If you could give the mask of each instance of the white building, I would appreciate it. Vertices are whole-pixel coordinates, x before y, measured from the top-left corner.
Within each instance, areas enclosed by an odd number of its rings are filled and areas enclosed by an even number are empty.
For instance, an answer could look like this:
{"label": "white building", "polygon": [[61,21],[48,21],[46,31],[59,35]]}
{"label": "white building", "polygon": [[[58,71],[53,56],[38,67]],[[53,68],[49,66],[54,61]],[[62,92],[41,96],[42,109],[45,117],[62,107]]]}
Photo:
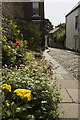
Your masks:
{"label": "white building", "polygon": [[80,51],[80,0],[76,6],[73,7],[75,8],[71,8],[73,9],[66,15],[66,48],[71,49],[76,51]]}

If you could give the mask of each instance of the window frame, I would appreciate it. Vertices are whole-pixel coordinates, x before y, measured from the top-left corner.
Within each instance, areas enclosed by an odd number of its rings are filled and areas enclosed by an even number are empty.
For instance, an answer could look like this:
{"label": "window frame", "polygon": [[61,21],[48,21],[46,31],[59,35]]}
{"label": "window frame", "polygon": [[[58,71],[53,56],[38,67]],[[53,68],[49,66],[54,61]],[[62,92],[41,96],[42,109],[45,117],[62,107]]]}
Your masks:
{"label": "window frame", "polygon": [[75,29],[78,29],[79,19],[79,15],[75,16]]}
{"label": "window frame", "polygon": [[[32,2],[32,16],[40,16],[40,2]],[[38,3],[38,7],[34,7],[37,6],[36,3],[37,5]],[[35,13],[34,14],[34,12],[35,12]]]}

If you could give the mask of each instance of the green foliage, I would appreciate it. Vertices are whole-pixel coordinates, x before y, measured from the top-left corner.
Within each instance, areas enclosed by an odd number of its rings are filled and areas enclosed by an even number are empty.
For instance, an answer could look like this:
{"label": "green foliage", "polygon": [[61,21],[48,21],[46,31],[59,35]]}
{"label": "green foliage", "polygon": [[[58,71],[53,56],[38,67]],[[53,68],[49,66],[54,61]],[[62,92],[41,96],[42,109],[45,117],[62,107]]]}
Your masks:
{"label": "green foliage", "polygon": [[28,48],[34,50],[35,50],[37,47],[38,49],[41,44],[41,38],[40,40],[41,35],[40,31],[38,31],[36,26],[34,24],[30,24],[26,26],[26,24],[24,24],[25,26],[23,28],[24,39],[26,39],[28,43]]}
{"label": "green foliage", "polygon": [[58,28],[56,27],[62,27],[64,30],[66,27],[66,23],[61,23],[58,25],[54,27]]}
{"label": "green foliage", "polygon": [[44,34],[47,35],[53,28],[53,26],[49,19],[44,19]]}
{"label": "green foliage", "polygon": [[20,40],[20,30],[18,30],[17,25],[16,26],[15,22],[12,21],[14,20],[10,20],[6,28],[6,36],[8,41],[13,41],[14,44],[15,42]]}
{"label": "green foliage", "polygon": [[[19,30],[16,24],[11,20],[6,28],[6,33],[7,34],[3,35],[3,59],[3,63],[2,78],[3,84],[7,84],[11,86],[11,92],[8,91],[8,90],[4,91],[3,98],[3,119],[6,119],[4,120],[11,118],[15,119],[16,118],[27,120],[30,120],[30,118],[34,118],[36,120],[50,120],[54,118],[58,118],[59,116],[58,108],[58,104],[60,101],[61,100],[60,95],[60,83],[59,85],[57,81],[57,77],[54,73],[54,79],[53,77],[52,68],[50,63],[42,57],[41,53],[38,53],[33,51],[27,50],[27,44],[26,40],[23,40],[23,35],[21,35]],[[39,36],[40,35],[36,30],[36,28],[31,25],[26,28],[26,36],[24,36],[28,39],[28,43],[29,47],[34,48],[38,46],[40,41]],[[31,92],[31,100],[27,103],[18,96],[18,97],[15,95],[13,91],[19,88],[20,89],[29,89]],[[8,67],[6,66],[9,65]]]}
{"label": "green foliage", "polygon": [[[25,102],[19,106],[18,105],[18,110],[16,112],[15,117],[22,119],[24,119],[28,117],[29,115],[34,117],[35,120],[47,120],[45,119],[51,120],[53,118],[58,118],[59,116],[58,108],[58,104],[60,101],[61,100],[59,90],[60,90],[60,86],[57,81],[57,77],[54,73],[54,78],[53,80],[51,76],[52,74],[51,68],[52,69],[50,64],[47,60],[43,59],[39,60],[36,60],[34,54],[32,52],[28,52],[27,55],[26,62],[25,66],[24,64],[21,64],[19,68],[16,65],[14,69],[12,67],[9,69],[8,70],[7,65],[3,66],[3,67],[2,75],[3,83],[7,83],[7,84],[11,85],[11,93],[8,94],[9,97],[8,98],[6,94],[3,100],[4,101],[8,101],[11,106],[11,104],[13,101],[16,105],[16,97],[12,97],[12,93],[15,89],[19,88],[23,89],[27,89],[31,90],[31,101],[27,104],[25,104]],[[9,119],[10,114],[6,116],[5,113],[4,108],[5,110],[5,102],[3,102],[3,118],[4,118],[8,117]],[[9,111],[8,107],[7,110],[8,111]]]}
{"label": "green foliage", "polygon": [[61,23],[55,27],[57,28],[58,27],[62,29],[63,29],[62,32],[59,33],[58,31],[56,35],[53,35],[53,38],[54,42],[61,43],[64,45],[64,42],[66,38],[66,30],[65,32],[66,24],[64,23]]}
{"label": "green foliage", "polygon": [[17,29],[17,25],[15,25],[15,21],[14,23],[11,19],[8,26],[8,28],[6,28],[6,37],[3,33],[2,42],[3,40],[2,53],[2,58],[3,64],[7,63],[8,65],[12,64],[13,65],[17,64],[18,65],[21,63],[25,62],[24,61],[25,56],[27,47],[27,41],[25,40],[23,40],[23,35],[21,34],[20,36],[20,30]]}
{"label": "green foliage", "polygon": [[65,30],[64,30],[60,33],[56,32],[58,33],[55,35],[53,35],[54,42],[60,43],[64,43],[66,35],[65,34]]}

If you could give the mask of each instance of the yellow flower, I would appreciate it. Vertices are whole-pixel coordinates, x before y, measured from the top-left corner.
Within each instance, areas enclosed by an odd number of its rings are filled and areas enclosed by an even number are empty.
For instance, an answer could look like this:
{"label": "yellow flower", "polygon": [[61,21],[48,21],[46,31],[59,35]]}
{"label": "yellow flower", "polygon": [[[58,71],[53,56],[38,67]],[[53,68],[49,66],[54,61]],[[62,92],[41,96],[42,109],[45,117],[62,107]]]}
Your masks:
{"label": "yellow flower", "polygon": [[11,105],[7,102],[6,105],[8,107]]}
{"label": "yellow flower", "polygon": [[10,20],[10,24],[14,23],[13,22],[13,20]]}
{"label": "yellow flower", "polygon": [[13,52],[16,52],[14,51],[16,50],[12,49]]}
{"label": "yellow flower", "polygon": [[31,95],[32,94],[28,93],[24,95],[24,99],[25,98],[29,99],[27,100],[30,101]]}
{"label": "yellow flower", "polygon": [[20,30],[17,30],[18,33],[20,33]]}
{"label": "yellow flower", "polygon": [[3,84],[3,89],[5,89],[10,92],[11,92],[11,85]]}
{"label": "yellow flower", "polygon": [[18,25],[14,25],[15,29],[17,26]]}
{"label": "yellow flower", "polygon": [[18,96],[22,99],[28,99],[26,100],[30,101],[31,95],[31,91],[27,89],[28,90],[24,89],[17,89],[13,92],[17,94],[17,96]]}

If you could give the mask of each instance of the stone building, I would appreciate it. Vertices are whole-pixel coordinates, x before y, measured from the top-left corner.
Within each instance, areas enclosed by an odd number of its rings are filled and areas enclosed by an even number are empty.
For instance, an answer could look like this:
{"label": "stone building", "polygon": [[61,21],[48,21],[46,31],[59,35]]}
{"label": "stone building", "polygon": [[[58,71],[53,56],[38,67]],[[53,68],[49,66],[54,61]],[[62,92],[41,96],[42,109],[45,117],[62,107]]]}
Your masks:
{"label": "stone building", "polygon": [[56,48],[64,48],[64,44],[63,43],[58,41],[59,40],[55,41],[54,36],[56,36],[58,34],[62,33],[64,31],[64,27],[63,29],[60,25],[59,27],[57,27],[50,31],[48,37],[48,46]]}
{"label": "stone building", "polygon": [[39,31],[41,32],[42,44],[44,44],[44,33],[43,35],[44,27],[44,1],[36,0],[36,3],[35,0],[30,1],[32,2],[3,2],[3,10],[2,12],[5,17],[7,14],[7,18],[12,19],[18,24],[21,23],[19,24],[24,24],[24,23],[28,25],[28,24],[32,23],[30,24],[35,24],[38,30]]}
{"label": "stone building", "polygon": [[80,2],[78,2],[78,4],[72,8],[72,9],[66,16],[66,48],[71,49],[76,51],[80,51]]}

